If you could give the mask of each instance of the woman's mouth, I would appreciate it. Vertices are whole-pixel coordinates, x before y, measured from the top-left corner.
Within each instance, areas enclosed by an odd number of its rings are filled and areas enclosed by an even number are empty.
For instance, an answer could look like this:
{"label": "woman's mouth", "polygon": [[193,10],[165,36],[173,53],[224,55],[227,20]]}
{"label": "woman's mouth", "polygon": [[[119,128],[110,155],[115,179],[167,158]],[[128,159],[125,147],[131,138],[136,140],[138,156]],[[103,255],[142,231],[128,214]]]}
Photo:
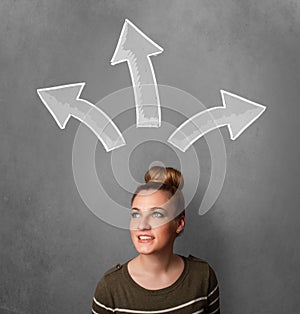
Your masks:
{"label": "woman's mouth", "polygon": [[147,235],[139,235],[138,238],[139,241],[144,242],[152,241],[154,238],[153,236]]}

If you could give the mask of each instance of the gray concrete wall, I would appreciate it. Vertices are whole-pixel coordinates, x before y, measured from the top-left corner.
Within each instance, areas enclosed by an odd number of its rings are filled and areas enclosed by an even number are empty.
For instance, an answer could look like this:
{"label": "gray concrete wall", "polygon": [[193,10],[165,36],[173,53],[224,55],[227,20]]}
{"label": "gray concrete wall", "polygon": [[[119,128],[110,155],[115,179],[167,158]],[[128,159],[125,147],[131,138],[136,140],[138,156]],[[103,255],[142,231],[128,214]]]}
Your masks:
{"label": "gray concrete wall", "polygon": [[[187,209],[187,227],[183,236],[177,240],[176,249],[179,254],[191,254],[207,259],[216,271],[220,283],[222,312],[227,314],[274,313],[296,313],[299,309],[299,209],[300,202],[299,139],[300,33],[300,7],[298,1],[229,1],[109,1],[33,0],[11,1],[3,0],[0,4],[0,215],[0,313],[89,313],[95,285],[106,269],[120,262],[124,262],[135,254],[128,231],[111,226],[94,216],[81,199],[74,182],[72,167],[72,146],[79,122],[71,118],[64,131],[60,129],[37,95],[37,88],[80,82],[87,82],[81,97],[95,103],[105,96],[131,84],[127,64],[122,64],[112,67],[109,62],[114,51],[125,18],[129,19],[165,50],[162,54],[152,59],[158,83],[182,89],[199,99],[209,108],[221,104],[219,89],[227,90],[267,106],[266,112],[235,141],[231,141],[226,127],[221,129],[227,152],[227,168],[226,179],[220,196],[212,209],[204,216],[197,215],[197,209],[209,177],[210,159],[206,143],[202,138],[194,145],[199,157],[203,177],[197,194]],[[134,156],[132,170],[137,178],[141,178],[145,168],[144,160],[149,158],[149,151],[140,149]],[[109,178],[111,171],[102,172],[103,182],[114,189]],[[99,147],[98,158],[108,158],[103,148]],[[122,202],[127,203],[126,195],[116,191]],[[165,158],[163,150],[152,158]],[[155,142],[148,147],[156,151]]]}

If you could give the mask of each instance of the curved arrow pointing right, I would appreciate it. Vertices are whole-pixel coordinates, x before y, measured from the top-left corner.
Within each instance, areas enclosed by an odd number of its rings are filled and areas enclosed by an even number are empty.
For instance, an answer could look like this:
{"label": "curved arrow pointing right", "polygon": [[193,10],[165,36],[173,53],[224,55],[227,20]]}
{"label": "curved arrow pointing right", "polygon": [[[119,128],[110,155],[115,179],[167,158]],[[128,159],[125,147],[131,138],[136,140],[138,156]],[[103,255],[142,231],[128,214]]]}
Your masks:
{"label": "curved arrow pointing right", "polygon": [[179,149],[184,152],[196,141],[207,133],[214,129],[219,128],[223,126],[227,126],[229,130],[231,139],[234,140],[249,126],[262,115],[266,108],[266,107],[231,93],[221,90],[221,93],[223,106],[216,107],[205,110],[197,114],[190,118],[177,128],[169,138],[168,142]]}

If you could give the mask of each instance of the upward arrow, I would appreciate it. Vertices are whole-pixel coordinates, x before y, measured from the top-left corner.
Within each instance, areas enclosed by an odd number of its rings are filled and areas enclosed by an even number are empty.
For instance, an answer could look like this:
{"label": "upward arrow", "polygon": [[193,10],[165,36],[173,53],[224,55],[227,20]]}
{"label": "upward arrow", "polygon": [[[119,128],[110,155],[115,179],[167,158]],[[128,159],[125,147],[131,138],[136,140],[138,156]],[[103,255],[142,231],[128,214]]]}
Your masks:
{"label": "upward arrow", "polygon": [[197,114],[190,118],[177,128],[169,138],[167,141],[184,152],[196,141],[207,133],[214,129],[224,126],[227,126],[229,130],[231,139],[234,140],[249,126],[262,115],[266,108],[266,107],[231,93],[221,90],[221,93],[223,106],[216,107],[205,110]]}
{"label": "upward arrow", "polygon": [[85,83],[75,83],[77,84],[72,84],[53,87],[48,88],[38,89],[37,92],[40,98],[52,115],[60,128],[64,129],[71,116],[76,118],[88,126],[94,133],[102,143],[107,152],[122,146],[125,145],[125,141],[121,133],[118,128],[110,118],[100,109],[86,100],[79,98]]}
{"label": "upward arrow", "polygon": [[136,119],[137,127],[160,127],[161,123],[161,114],[160,103],[156,79],[152,63],[150,57],[161,53],[163,49],[148,37],[131,22],[126,18],[114,54],[111,60],[111,64],[114,65],[126,61],[128,65],[134,91],[136,111]]}

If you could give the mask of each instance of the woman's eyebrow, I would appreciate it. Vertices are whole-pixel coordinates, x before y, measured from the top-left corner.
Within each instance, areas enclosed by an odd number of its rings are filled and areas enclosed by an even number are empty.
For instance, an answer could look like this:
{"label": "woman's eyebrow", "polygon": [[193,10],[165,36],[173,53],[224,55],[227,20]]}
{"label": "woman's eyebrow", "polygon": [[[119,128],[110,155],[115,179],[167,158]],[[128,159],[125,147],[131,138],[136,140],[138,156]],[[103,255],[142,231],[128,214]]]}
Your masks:
{"label": "woman's eyebrow", "polygon": [[[158,210],[162,210],[166,211],[168,210],[162,207],[155,206],[155,207],[150,208],[149,210],[151,211]],[[140,209],[135,207],[131,208],[131,210],[141,211],[140,210]]]}
{"label": "woman's eyebrow", "polygon": [[155,206],[157,207],[152,207],[151,210],[162,210],[166,211],[168,210],[162,207],[159,207]]}

